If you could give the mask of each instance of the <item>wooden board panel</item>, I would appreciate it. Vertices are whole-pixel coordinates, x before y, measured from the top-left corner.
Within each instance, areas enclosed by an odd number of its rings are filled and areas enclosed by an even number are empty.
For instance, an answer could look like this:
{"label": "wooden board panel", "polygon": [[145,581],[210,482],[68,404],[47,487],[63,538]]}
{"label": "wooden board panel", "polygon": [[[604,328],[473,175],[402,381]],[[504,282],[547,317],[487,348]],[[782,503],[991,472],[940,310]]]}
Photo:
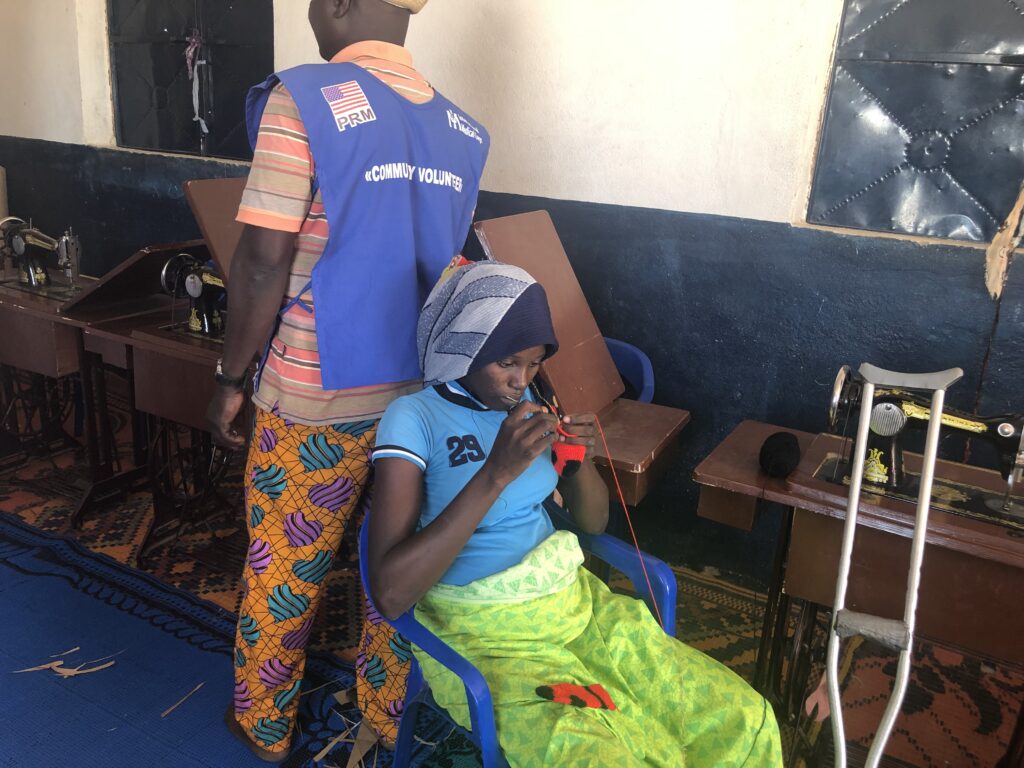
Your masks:
{"label": "wooden board panel", "polygon": [[170,313],[171,297],[163,293],[161,282],[161,274],[168,260],[180,253],[187,253],[205,262],[209,257],[209,252],[202,240],[193,240],[180,242],[148,246],[139,250],[108,273],[97,279],[83,280],[83,290],[59,310],[73,322],[77,321],[83,324],[92,324],[145,313],[159,306],[166,306]]}
{"label": "wooden board panel", "polygon": [[650,488],[671,465],[677,453],[680,432],[690,421],[689,411],[619,398],[598,415],[611,455],[610,461],[599,437],[594,452],[594,462],[614,495],[616,489],[608,466],[614,466],[626,503],[634,507],[645,497]]}
{"label": "wooden board panel", "polygon": [[84,345],[85,351],[101,356],[102,362],[106,365],[124,369],[128,368],[127,352],[128,348],[127,338],[123,341],[118,341],[108,337],[92,334],[84,331]]}
{"label": "wooden board panel", "polygon": [[750,532],[757,515],[757,498],[711,486],[702,486],[699,493],[697,516],[726,525]]}
{"label": "wooden board panel", "polygon": [[247,177],[232,178],[191,180],[183,183],[185,195],[199,226],[200,230],[221,275],[228,281],[231,260],[236,249],[244,226],[235,220]]}

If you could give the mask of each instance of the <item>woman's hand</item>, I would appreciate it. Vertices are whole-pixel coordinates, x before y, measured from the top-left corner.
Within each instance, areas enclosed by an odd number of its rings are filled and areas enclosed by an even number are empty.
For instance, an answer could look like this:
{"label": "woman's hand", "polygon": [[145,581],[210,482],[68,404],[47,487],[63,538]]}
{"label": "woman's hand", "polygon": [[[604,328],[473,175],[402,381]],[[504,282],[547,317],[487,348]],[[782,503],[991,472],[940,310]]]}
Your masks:
{"label": "woman's hand", "polygon": [[559,435],[557,441],[572,445],[581,445],[587,447],[584,461],[593,458],[597,427],[595,414],[591,412],[585,412],[569,416],[563,416],[561,426],[563,431],[569,433],[569,436]]}
{"label": "woman's hand", "polygon": [[531,402],[523,401],[509,412],[500,429],[484,466],[499,485],[506,486],[518,477],[541,453],[552,445],[558,436],[556,431],[558,424],[557,418],[543,407]]}
{"label": "woman's hand", "polygon": [[586,412],[562,417],[561,429],[569,435],[559,435],[559,441],[569,445],[584,446],[586,452],[578,470],[569,477],[563,477],[559,485],[570,513],[585,533],[598,534],[606,529],[608,518],[608,490],[593,461],[595,434],[598,430],[597,417],[592,413]]}

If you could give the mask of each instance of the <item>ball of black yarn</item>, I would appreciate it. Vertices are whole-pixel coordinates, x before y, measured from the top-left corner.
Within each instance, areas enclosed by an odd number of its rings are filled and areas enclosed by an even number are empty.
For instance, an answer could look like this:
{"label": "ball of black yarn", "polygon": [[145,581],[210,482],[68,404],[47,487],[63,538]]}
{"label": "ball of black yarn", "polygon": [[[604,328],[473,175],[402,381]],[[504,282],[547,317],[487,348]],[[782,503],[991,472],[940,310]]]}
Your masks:
{"label": "ball of black yarn", "polygon": [[782,478],[787,476],[798,466],[800,459],[800,448],[796,436],[788,432],[778,432],[771,435],[764,441],[759,454],[759,465],[766,474],[774,478]]}

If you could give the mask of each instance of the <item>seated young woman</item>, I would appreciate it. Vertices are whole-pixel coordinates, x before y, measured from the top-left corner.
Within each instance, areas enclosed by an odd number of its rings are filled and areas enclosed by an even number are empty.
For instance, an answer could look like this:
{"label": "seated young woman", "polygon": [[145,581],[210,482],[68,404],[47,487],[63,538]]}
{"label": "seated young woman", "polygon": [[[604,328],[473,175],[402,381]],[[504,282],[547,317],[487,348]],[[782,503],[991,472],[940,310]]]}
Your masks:
{"label": "seated young woman", "polygon": [[[576,535],[555,529],[542,504],[557,488],[577,525],[589,534],[603,531],[607,521],[608,493],[591,460],[595,434],[594,414],[566,415],[562,423],[534,396],[530,386],[543,360],[558,351],[544,289],[519,268],[487,260],[457,268],[433,290],[420,316],[417,339],[426,385],[422,391],[393,401],[380,421],[374,453],[375,485],[367,552],[371,593],[378,611],[393,619],[415,605],[417,619],[483,672],[492,693],[499,740],[510,766],[645,765],[671,767],[782,766],[778,729],[770,706],[745,682],[721,664],[665,634],[642,601],[613,593],[586,569]],[[470,726],[464,691],[460,680],[424,654],[416,653],[435,698],[461,725]],[[551,457],[555,442],[586,448],[576,472],[557,474]]]}

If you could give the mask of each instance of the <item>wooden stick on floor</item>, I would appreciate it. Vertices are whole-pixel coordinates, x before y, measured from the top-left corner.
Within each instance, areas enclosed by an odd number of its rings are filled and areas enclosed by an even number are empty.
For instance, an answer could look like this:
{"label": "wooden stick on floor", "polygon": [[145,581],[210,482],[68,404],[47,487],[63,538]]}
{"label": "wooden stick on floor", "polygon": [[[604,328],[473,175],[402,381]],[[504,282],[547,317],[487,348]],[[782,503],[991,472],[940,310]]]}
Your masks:
{"label": "wooden stick on floor", "polygon": [[205,681],[198,684],[188,693],[177,702],[167,709],[161,714],[161,719],[164,718],[178,707],[204,686]]}

